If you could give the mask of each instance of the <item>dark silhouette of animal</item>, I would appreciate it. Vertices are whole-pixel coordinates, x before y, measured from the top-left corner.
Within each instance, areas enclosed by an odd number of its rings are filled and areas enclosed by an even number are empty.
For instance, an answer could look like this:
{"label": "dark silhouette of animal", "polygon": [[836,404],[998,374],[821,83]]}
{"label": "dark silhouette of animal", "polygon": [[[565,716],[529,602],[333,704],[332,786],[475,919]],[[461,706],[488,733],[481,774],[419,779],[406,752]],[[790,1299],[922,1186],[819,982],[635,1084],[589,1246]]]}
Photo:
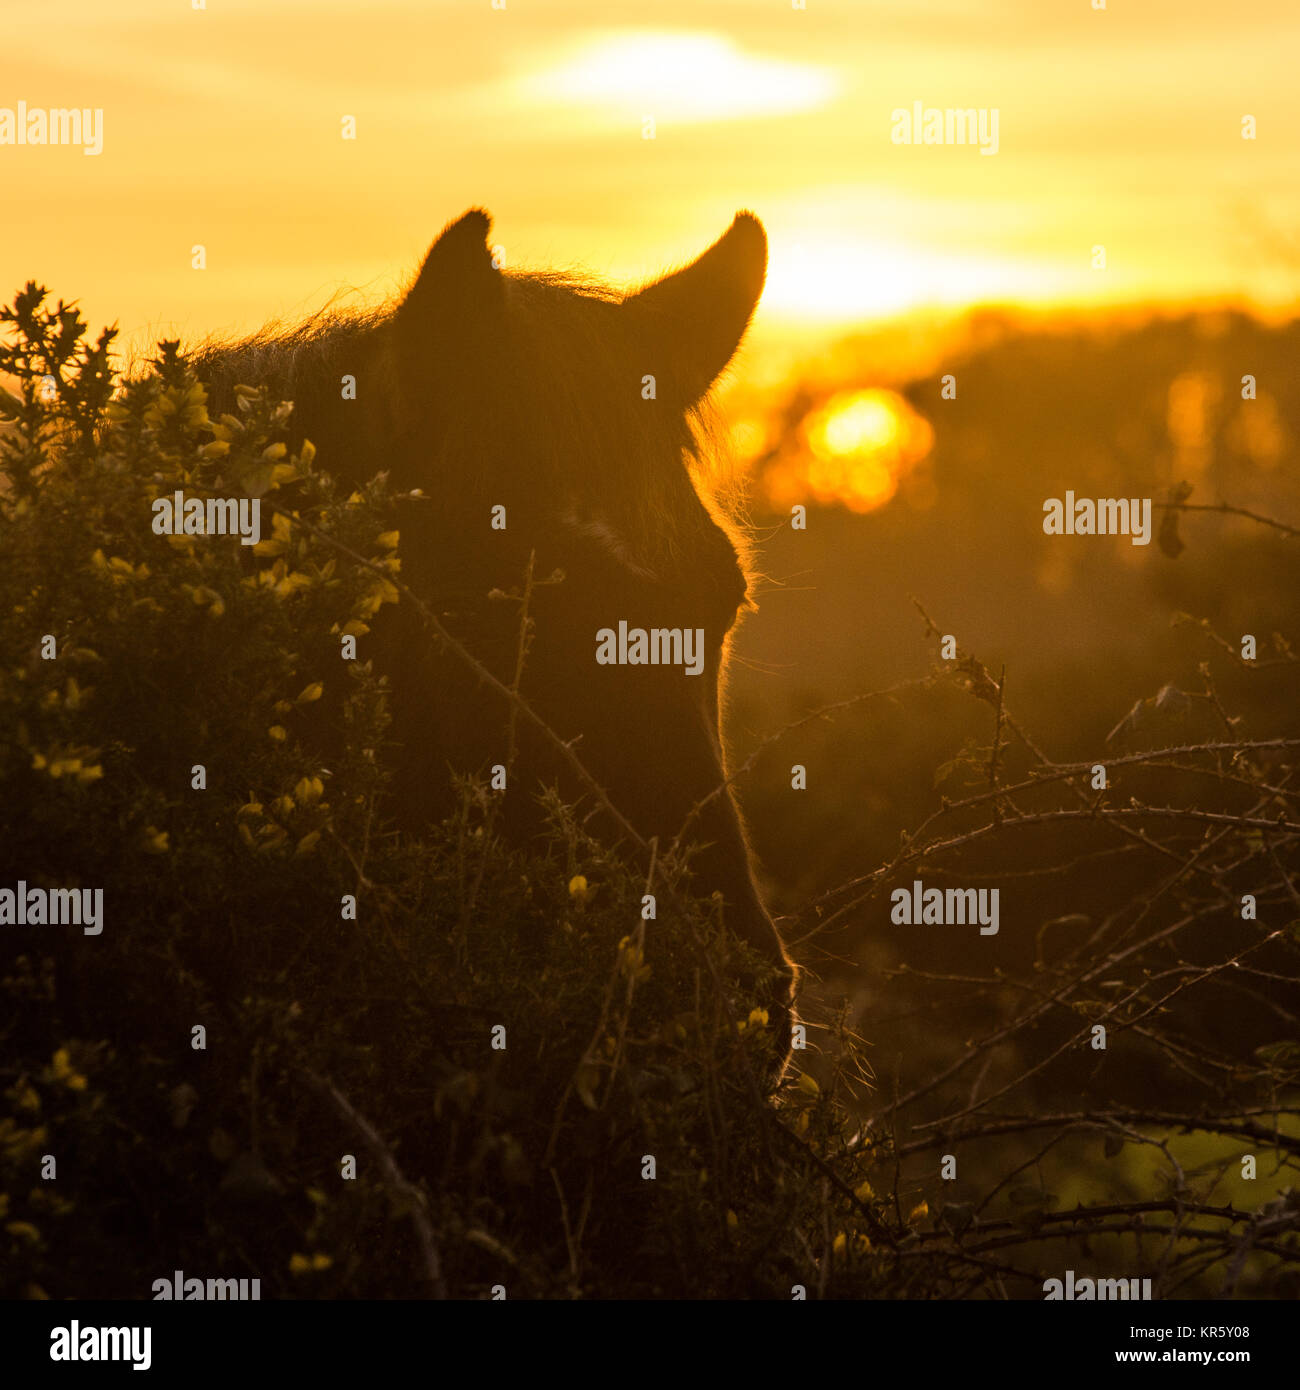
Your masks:
{"label": "dark silhouette of animal", "polygon": [[[536,589],[530,611],[536,625],[520,691],[576,753],[640,835],[668,841],[724,778],[718,716],[730,630],[749,601],[742,542],[697,492],[689,465],[699,446],[698,408],[740,343],[761,293],[766,271],[766,237],[760,222],[748,212],[692,264],[625,296],[560,274],[504,274],[492,262],[487,214],[473,209],[442,231],[397,309],[349,319],[328,318],[210,355],[200,366],[216,393],[237,382],[272,380],[295,405],[294,427],[318,447],[324,467],[354,482],[386,469],[395,489],[421,489],[428,500],[401,503],[402,578],[496,676],[511,682],[520,628],[517,604],[488,601],[489,591],[518,589],[531,562],[538,578],[563,570],[564,582]],[[508,704],[436,644],[409,605],[401,605],[377,664],[390,675],[396,741],[395,797],[400,819],[417,826],[443,811],[452,769],[481,772],[504,761]],[[774,966],[772,1024],[788,1039],[795,972],[755,887],[744,829],[729,790],[709,800],[693,831],[703,850],[691,861],[696,888],[723,894],[726,924]],[[689,676],[681,665],[604,665],[597,663],[597,633],[624,621],[632,628],[704,631],[703,672]],[[538,782],[581,793],[550,745],[523,722],[507,798],[506,825],[518,835],[536,826]],[[355,399],[344,399],[343,377],[355,378]]]}

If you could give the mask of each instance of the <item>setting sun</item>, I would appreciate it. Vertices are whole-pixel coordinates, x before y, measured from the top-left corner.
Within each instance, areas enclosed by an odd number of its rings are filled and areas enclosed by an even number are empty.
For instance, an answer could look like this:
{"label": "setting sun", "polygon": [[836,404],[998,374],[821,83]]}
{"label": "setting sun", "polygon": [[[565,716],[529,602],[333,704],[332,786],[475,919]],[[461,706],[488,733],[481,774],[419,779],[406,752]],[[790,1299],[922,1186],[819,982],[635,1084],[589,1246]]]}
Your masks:
{"label": "setting sun", "polygon": [[774,460],[765,471],[764,482],[769,501],[779,508],[809,493],[821,504],[837,502],[856,512],[871,511],[892,499],[902,478],[929,454],[934,438],[933,427],[894,391],[872,388],[837,393],[807,418],[801,430],[803,445]]}
{"label": "setting sun", "polygon": [[835,458],[879,452],[895,446],[904,432],[897,398],[891,393],[875,390],[866,390],[833,399],[808,425],[809,443],[819,458]]}

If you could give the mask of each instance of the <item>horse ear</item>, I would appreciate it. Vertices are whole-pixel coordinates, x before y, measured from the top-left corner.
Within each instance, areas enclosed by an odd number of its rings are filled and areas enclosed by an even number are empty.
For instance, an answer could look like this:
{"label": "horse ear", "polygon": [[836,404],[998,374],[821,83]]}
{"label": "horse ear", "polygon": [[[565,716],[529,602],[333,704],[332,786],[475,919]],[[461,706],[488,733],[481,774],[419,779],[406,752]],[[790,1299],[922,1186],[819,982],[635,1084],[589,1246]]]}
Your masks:
{"label": "horse ear", "polygon": [[475,339],[495,330],[495,320],[503,305],[502,275],[494,265],[487,241],[492,219],[483,209],[472,209],[447,226],[431,246],[415,282],[397,312],[397,328],[404,343],[426,350],[435,343],[459,359]]}
{"label": "horse ear", "polygon": [[622,304],[635,350],[644,354],[645,370],[666,378],[676,403],[688,407],[702,398],[736,352],[763,290],[767,261],[767,239],[761,222],[749,212],[739,212],[729,230],[694,262],[627,297]]}

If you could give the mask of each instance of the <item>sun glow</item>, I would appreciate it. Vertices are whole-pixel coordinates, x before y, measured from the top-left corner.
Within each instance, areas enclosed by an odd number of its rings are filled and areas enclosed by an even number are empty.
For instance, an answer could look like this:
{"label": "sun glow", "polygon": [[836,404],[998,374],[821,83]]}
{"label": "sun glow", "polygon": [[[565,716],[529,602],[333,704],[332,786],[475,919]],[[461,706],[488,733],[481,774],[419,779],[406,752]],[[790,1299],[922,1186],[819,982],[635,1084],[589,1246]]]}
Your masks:
{"label": "sun glow", "polygon": [[1008,299],[1031,301],[1051,298],[1069,287],[1061,272],[1008,259],[964,256],[924,247],[906,247],[878,241],[815,233],[805,238],[768,226],[772,240],[771,257],[763,304],[766,312],[796,318],[846,322],[898,313],[923,305],[959,305],[986,300]]}
{"label": "sun glow", "polygon": [[856,512],[869,512],[893,498],[902,480],[931,452],[934,436],[933,427],[898,394],[882,388],[839,392],[806,418],[800,430],[800,446],[785,457],[778,458],[765,470],[763,482],[772,505],[782,507],[811,495],[819,503],[837,502]]}
{"label": "sun glow", "polygon": [[837,397],[813,418],[808,427],[809,443],[819,458],[837,458],[885,451],[895,446],[903,430],[899,408],[891,394],[880,391],[860,391],[846,397]]}
{"label": "sun glow", "polygon": [[838,79],[826,69],[748,54],[725,36],[703,33],[622,31],[583,43],[569,59],[526,80],[525,89],[530,96],[551,103],[633,111],[638,121],[649,115],[661,121],[698,122],[806,111],[823,105],[837,91]]}

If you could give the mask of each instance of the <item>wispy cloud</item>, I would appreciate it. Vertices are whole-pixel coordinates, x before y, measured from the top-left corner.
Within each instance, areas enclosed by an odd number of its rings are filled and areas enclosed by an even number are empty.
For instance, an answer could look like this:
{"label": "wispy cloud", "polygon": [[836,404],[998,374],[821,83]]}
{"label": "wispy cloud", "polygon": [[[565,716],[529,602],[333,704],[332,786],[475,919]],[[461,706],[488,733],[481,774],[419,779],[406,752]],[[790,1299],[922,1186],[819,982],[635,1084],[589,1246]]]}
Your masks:
{"label": "wispy cloud", "polygon": [[830,68],[766,57],[745,51],[728,37],[707,32],[621,31],[588,37],[554,62],[524,78],[512,89],[515,99],[525,104],[602,111],[617,119],[653,117],[682,124],[784,114],[815,109],[828,103],[839,89],[839,78]]}

